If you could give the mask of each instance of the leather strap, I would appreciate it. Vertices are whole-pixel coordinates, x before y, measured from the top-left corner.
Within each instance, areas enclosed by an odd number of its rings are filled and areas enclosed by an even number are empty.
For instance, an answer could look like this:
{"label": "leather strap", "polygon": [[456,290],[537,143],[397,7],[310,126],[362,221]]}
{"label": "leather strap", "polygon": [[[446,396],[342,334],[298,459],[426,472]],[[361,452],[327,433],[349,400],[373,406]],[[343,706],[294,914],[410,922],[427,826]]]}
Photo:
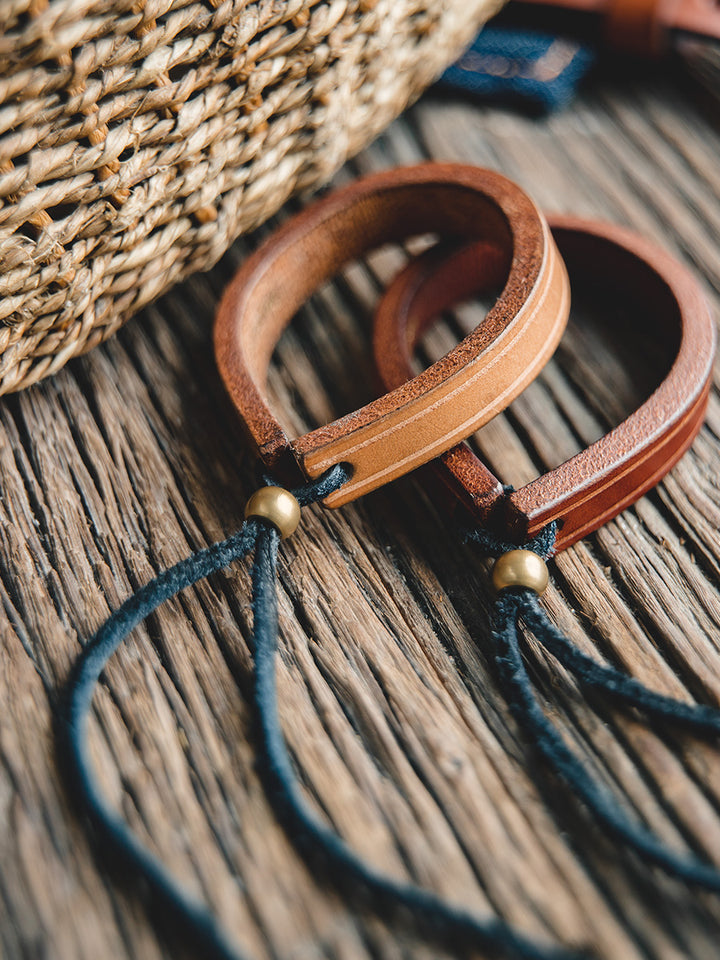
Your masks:
{"label": "leather strap", "polygon": [[544,12],[552,19],[553,26],[561,31],[574,16],[587,14],[603,21],[600,31],[612,46],[627,54],[654,57],[663,54],[670,45],[670,34],[676,31],[707,39],[720,39],[720,5],[714,0],[520,0],[519,4],[513,3],[512,19],[518,18],[517,9],[521,6]]}
{"label": "leather strap", "polygon": [[[242,267],[229,286],[219,306],[214,338],[220,373],[264,464],[287,477],[295,464],[306,477],[316,477],[337,463],[351,464],[352,478],[324,501],[329,506],[339,506],[425,463],[474,431],[503,408],[538,374],[562,335],[569,310],[569,289],[566,271],[541,212],[520,188],[498,173],[469,166],[434,163],[388,171],[359,180],[313,204],[274,233]],[[288,438],[270,409],[265,396],[266,375],[271,356],[283,329],[310,294],[347,262],[384,243],[426,233],[481,241],[479,266],[485,271],[485,256],[491,256],[504,289],[482,325],[443,358],[416,377],[395,386],[387,395],[336,421],[293,440]]]}
{"label": "leather strap", "polygon": [[679,0],[608,0],[605,31],[608,42],[617,48],[631,54],[636,53],[647,56],[654,56],[661,52],[666,41],[665,28],[668,17],[678,5]]}
{"label": "leather strap", "polygon": [[[659,482],[689,446],[702,424],[708,396],[716,336],[706,300],[693,277],[666,253],[622,227],[557,216],[548,221],[572,279],[583,275],[612,281],[619,297],[625,289],[643,304],[656,325],[653,334],[677,345],[677,354],[668,375],[645,403],[615,429],[562,465],[506,497],[499,481],[464,443],[454,447],[433,463],[445,482],[481,522],[509,528],[515,540],[523,543],[554,519],[561,524],[555,547],[562,550],[609,520]],[[410,374],[410,357],[416,342],[438,312],[475,293],[483,293],[497,278],[491,264],[484,274],[467,270],[478,259],[473,248],[466,245],[451,253],[434,250],[412,262],[392,283],[377,311],[375,322],[375,360],[385,388],[395,388]]]}

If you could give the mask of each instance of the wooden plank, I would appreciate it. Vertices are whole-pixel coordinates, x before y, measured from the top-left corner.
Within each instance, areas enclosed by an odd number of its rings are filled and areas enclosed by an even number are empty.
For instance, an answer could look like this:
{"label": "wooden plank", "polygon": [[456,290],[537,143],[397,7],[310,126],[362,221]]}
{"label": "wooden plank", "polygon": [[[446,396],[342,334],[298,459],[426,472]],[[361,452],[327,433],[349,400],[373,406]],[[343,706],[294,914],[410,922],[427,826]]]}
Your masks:
{"label": "wooden plank", "polygon": [[[309,797],[356,851],[397,877],[411,878],[478,912],[499,915],[544,941],[591,946],[604,959],[715,957],[720,905],[617,850],[537,764],[498,692],[489,633],[486,565],[457,535],[418,479],[409,478],[338,512],[307,511],[301,532],[282,547],[280,692],[284,727]],[[170,293],[114,339],[43,384],[0,403],[0,590],[2,597],[0,680],[0,943],[5,957],[130,959],[185,955],[182,946],[157,938],[137,891],[96,862],[57,772],[52,726],[62,684],[81,645],[130,592],[194,549],[238,529],[254,469],[215,369],[211,341],[212,313],[228,277],[262,232],[232,249],[217,268]],[[97,696],[92,742],[103,787],[152,849],[215,910],[242,947],[256,958],[428,958],[446,955],[404,930],[390,929],[342,899],[302,863],[272,816],[255,773],[252,722],[246,702],[251,664],[247,572],[241,567],[216,576],[161,609],[116,655]],[[697,269],[716,307],[720,278],[717,236],[720,219],[720,136],[684,90],[653,77],[618,83],[600,78],[571,108],[545,121],[428,95],[340,174],[337,182],[362,172],[430,157],[487,164],[519,180],[545,207],[622,221],[657,239]],[[658,490],[558,559],[547,601],[552,617],[582,649],[626,669],[658,690],[716,704],[720,698],[718,631],[720,408],[714,395],[706,426],[694,447]],[[716,748],[611,710],[598,698],[587,699],[544,652],[531,645],[530,664],[545,706],[569,743],[628,808],[670,843],[720,862],[720,765]],[[504,478],[518,484],[571,454],[629,412],[660,375],[662,357],[621,346],[592,297],[576,316],[557,358],[508,413],[483,429],[475,442]],[[374,395],[367,336],[374,302],[404,256],[391,250],[350,268],[309,303],[279,347],[270,387],[285,424],[297,432],[350,410]],[[423,356],[434,357],[481,314],[471,305],[431,331]]]}

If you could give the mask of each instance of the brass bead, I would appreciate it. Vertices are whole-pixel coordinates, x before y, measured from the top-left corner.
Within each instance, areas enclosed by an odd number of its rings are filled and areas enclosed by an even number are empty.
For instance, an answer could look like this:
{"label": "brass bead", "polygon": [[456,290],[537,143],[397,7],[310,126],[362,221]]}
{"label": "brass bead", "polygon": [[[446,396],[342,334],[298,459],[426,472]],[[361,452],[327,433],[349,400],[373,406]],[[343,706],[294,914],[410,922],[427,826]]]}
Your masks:
{"label": "brass bead", "polygon": [[493,585],[498,592],[504,589],[512,587],[525,587],[531,589],[541,595],[547,587],[549,577],[547,565],[543,559],[532,551],[519,549],[510,551],[500,556],[495,562],[492,573]]}
{"label": "brass bead", "polygon": [[288,491],[283,488],[275,486],[265,486],[256,491],[249,500],[245,509],[245,518],[262,517],[271,522],[278,530],[282,539],[289,537],[296,529],[300,521],[301,509],[297,499]]}

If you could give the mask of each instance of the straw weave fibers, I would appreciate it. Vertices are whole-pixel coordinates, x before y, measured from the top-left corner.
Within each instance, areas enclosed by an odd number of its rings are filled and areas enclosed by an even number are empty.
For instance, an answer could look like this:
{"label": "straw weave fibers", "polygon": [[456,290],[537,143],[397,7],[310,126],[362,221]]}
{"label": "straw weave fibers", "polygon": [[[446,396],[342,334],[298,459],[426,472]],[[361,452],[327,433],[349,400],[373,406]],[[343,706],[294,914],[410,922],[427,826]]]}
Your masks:
{"label": "straw weave fibers", "polygon": [[293,193],[319,186],[395,117],[458,53],[497,6],[496,0],[210,0],[3,0],[0,11],[0,392],[16,391],[58,370],[66,361],[110,336],[128,317],[180,279],[217,261],[235,237],[263,222]]}

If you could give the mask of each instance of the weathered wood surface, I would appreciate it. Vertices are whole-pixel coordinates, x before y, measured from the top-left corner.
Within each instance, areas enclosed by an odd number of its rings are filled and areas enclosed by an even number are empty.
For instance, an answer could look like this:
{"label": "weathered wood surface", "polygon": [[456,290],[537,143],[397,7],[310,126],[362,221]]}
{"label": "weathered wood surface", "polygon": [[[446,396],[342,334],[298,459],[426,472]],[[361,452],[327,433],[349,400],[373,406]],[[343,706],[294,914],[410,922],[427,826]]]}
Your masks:
{"label": "weathered wood surface", "polygon": [[[398,877],[409,877],[478,912],[498,914],[546,942],[587,945],[607,960],[710,958],[720,955],[720,898],[695,892],[617,850],[535,763],[498,693],[487,623],[489,595],[484,564],[448,530],[446,515],[411,478],[338,512],[307,511],[301,532],[282,547],[282,714],[290,748],[312,799],[357,852]],[[3,606],[0,669],[0,940],[4,957],[122,960],[185,956],[181,945],[158,938],[133,887],[98,865],[60,782],[51,721],[72,660],[109,611],[156,572],[238,527],[253,475],[238,424],[215,373],[210,322],[220,291],[249,246],[241,242],[213,272],[176,289],[113,339],[48,382],[0,403],[0,585]],[[104,788],[146,841],[190,888],[212,905],[242,947],[256,958],[431,958],[443,953],[350,907],[304,866],[273,819],[254,770],[252,726],[246,700],[250,667],[248,577],[241,567],[215,577],[164,608],[115,656],[97,698],[92,740]],[[656,77],[618,82],[598,79],[574,106],[548,121],[427,97],[339,177],[430,156],[488,164],[519,180],[546,208],[626,222],[664,244],[698,270],[716,306],[720,286],[720,136],[686,89]],[[713,396],[706,428],[661,488],[558,560],[546,602],[553,617],[582,648],[672,695],[720,703],[720,496],[720,406]],[[670,843],[720,862],[720,751],[586,700],[551,659],[534,649],[529,661],[548,710],[574,748],[624,803]],[[557,360],[510,411],[483,430],[479,443],[494,467],[515,484],[560,461],[619,419],[651,388],[659,368],[651,338],[624,348],[602,331],[602,309],[572,326]],[[372,395],[367,322],[379,289],[402,257],[384,252],[355,267],[315,298],[281,343],[272,385],[285,421],[298,431],[353,408]],[[445,349],[455,328],[478,317],[472,307],[428,337],[428,352]]]}

